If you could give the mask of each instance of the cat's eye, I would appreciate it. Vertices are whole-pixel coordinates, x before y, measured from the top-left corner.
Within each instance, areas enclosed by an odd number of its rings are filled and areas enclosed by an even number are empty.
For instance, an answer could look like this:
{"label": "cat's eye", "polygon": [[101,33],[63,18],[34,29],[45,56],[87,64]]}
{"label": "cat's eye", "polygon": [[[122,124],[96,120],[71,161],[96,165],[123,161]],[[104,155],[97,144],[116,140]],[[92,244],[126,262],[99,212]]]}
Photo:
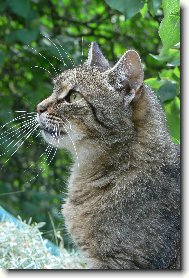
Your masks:
{"label": "cat's eye", "polygon": [[82,95],[78,92],[77,91],[71,90],[67,96],[66,96],[65,100],[70,103],[73,103],[82,99]]}

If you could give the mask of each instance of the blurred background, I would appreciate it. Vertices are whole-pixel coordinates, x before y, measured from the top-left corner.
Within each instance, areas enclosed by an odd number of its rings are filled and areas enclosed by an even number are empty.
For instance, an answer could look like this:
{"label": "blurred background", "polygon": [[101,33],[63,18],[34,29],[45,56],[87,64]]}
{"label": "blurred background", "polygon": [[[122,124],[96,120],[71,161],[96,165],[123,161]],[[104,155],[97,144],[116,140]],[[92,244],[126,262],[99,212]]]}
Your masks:
{"label": "blurred background", "polygon": [[[90,42],[95,41],[99,44],[104,54],[114,64],[127,49],[134,49],[138,51],[141,57],[145,73],[145,83],[152,87],[157,95],[165,111],[169,131],[174,142],[178,144],[180,140],[180,42],[180,7],[179,1],[161,0],[135,0],[131,1],[115,0],[28,0],[5,0],[0,2],[0,125],[5,127],[0,127],[0,205],[15,216],[19,215],[23,219],[28,221],[31,216],[34,222],[47,222],[42,229],[45,237],[58,244],[63,236],[66,248],[71,248],[72,244],[64,228],[64,221],[60,211],[62,201],[66,195],[66,182],[69,175],[69,167],[72,162],[70,155],[63,150],[59,151],[54,155],[53,151],[49,155],[44,155],[46,144],[41,137],[37,135],[38,131],[32,135],[23,143],[22,133],[19,128],[23,125],[22,120],[29,120],[31,114],[19,113],[15,111],[26,111],[30,113],[34,111],[37,103],[52,93],[52,79],[56,73],[80,64],[86,59]],[[13,121],[15,117],[19,118]]]}

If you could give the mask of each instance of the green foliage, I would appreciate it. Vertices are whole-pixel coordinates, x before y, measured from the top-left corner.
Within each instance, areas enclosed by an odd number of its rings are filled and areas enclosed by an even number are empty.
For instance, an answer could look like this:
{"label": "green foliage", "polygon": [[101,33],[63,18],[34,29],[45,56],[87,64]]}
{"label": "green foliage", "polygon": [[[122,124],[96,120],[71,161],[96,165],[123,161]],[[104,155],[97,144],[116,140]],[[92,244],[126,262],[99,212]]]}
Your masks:
{"label": "green foliage", "polygon": [[28,15],[30,11],[30,1],[28,0],[15,0],[13,1],[9,0],[8,2],[7,0],[7,5],[13,13],[19,16],[21,16],[27,19]]}
{"label": "green foliage", "polygon": [[148,7],[148,9],[152,16],[154,16],[158,14],[158,11],[161,4],[162,0],[149,0],[147,1]]}
{"label": "green foliage", "polygon": [[162,47],[161,53],[163,53],[171,47],[175,45],[180,42],[180,1],[178,0],[163,0],[163,4],[164,18],[160,25],[159,32],[163,45],[163,49]]}
{"label": "green foliage", "polygon": [[[77,65],[86,59],[89,43],[94,40],[99,44],[107,58],[113,63],[127,50],[133,48],[139,52],[145,70],[145,83],[152,87],[162,103],[166,113],[168,127],[174,142],[178,143],[180,139],[180,99],[179,95],[180,83],[180,72],[179,67],[180,63],[179,36],[179,1],[159,0],[138,1],[108,0],[103,1],[97,0],[90,1],[64,0],[5,0],[0,2],[0,108],[0,126],[17,116],[16,110],[35,111],[38,102],[52,93],[51,79],[56,75],[55,68],[57,72],[73,67],[73,63]],[[10,142],[8,138],[8,133],[4,133],[4,138],[0,142],[0,204],[15,215],[19,215],[26,220],[31,216],[36,222],[47,222],[43,230],[47,238],[54,240],[54,233],[50,218],[50,214],[54,222],[55,228],[62,231],[63,227],[63,221],[60,211],[61,204],[66,192],[66,182],[69,174],[70,156],[64,151],[58,151],[55,157],[54,162],[48,165],[51,156],[44,162],[40,157],[46,148],[46,143],[39,137],[31,136],[8,162],[11,152],[5,153],[6,142]],[[6,130],[15,125],[20,126],[20,120],[6,126]],[[69,245],[68,237],[64,237],[65,245]],[[44,35],[51,38],[52,44]]]}
{"label": "green foliage", "polygon": [[105,0],[108,5],[113,9],[115,9],[119,11],[124,14],[127,19],[130,18],[136,14],[141,10],[144,5],[145,1],[143,0],[126,0],[128,1],[122,0],[115,0],[117,1],[111,0]]}

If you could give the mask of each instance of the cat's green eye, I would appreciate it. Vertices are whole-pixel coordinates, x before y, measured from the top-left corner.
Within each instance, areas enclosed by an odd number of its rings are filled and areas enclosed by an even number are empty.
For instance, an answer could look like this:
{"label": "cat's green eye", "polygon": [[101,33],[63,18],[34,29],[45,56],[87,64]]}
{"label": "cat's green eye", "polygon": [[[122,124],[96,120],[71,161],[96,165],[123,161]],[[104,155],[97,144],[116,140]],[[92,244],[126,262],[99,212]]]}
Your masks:
{"label": "cat's green eye", "polygon": [[82,95],[79,93],[73,90],[69,93],[69,102],[72,103],[73,103],[82,99]]}

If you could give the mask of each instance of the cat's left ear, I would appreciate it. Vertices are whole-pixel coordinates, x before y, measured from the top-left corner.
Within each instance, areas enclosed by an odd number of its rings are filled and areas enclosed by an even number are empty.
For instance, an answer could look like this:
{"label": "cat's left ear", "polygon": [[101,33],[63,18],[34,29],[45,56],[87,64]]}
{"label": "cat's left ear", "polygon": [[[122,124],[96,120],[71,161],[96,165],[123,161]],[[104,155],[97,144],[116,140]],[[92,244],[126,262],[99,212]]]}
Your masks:
{"label": "cat's left ear", "polygon": [[136,94],[140,93],[140,89],[143,83],[144,75],[144,74],[140,58],[137,52],[133,50],[129,50],[123,55],[113,68],[112,68],[106,72],[108,75],[114,79],[114,82],[116,82],[120,84],[125,84],[129,85],[130,89]]}
{"label": "cat's left ear", "polygon": [[108,62],[102,53],[97,43],[96,42],[92,42],[88,53],[88,58],[86,62],[87,65],[99,67],[104,69],[105,70],[109,69],[110,67]]}

